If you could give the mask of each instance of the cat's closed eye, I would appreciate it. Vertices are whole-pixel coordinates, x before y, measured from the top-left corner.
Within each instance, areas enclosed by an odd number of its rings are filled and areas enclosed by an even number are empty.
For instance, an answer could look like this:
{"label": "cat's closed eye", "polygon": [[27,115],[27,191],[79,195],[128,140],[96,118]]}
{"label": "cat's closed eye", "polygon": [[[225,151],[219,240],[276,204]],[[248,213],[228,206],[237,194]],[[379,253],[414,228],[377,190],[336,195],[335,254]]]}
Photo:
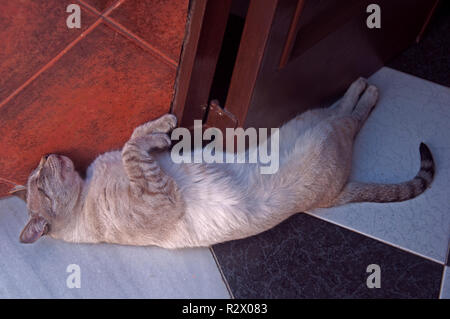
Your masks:
{"label": "cat's closed eye", "polygon": [[44,195],[44,196],[47,200],[51,202],[51,199],[48,195],[44,190],[43,188],[39,187],[37,188],[39,192],[43,195]]}

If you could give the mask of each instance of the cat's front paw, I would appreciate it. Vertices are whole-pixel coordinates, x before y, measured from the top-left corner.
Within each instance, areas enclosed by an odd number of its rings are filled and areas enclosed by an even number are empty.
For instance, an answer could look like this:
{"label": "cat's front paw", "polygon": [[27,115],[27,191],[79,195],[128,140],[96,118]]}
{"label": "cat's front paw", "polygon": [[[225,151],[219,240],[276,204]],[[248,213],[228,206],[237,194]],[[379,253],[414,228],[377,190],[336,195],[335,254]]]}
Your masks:
{"label": "cat's front paw", "polygon": [[168,133],[174,129],[177,125],[177,119],[175,115],[171,114],[165,114],[156,120],[156,125],[155,132]]}

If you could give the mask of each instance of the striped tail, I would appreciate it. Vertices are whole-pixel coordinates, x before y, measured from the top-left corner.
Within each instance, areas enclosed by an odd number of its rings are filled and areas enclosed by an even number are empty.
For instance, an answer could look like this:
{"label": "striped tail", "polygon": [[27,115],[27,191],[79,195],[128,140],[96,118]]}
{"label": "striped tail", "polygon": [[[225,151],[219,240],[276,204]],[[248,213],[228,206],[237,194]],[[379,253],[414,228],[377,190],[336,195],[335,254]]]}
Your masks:
{"label": "striped tail", "polygon": [[428,147],[423,143],[420,144],[421,165],[418,174],[411,180],[406,182],[395,184],[381,184],[369,183],[351,182],[346,185],[341,193],[336,199],[332,205],[335,206],[353,202],[377,202],[381,203],[406,201],[419,195],[425,191],[433,181],[435,170],[435,166],[432,155]]}

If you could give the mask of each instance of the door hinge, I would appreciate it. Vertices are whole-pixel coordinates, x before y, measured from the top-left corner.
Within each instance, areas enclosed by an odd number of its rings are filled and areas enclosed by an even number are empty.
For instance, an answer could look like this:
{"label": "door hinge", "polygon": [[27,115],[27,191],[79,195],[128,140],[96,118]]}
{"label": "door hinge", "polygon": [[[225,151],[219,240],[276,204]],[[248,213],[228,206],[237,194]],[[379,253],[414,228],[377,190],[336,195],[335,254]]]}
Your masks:
{"label": "door hinge", "polygon": [[215,127],[219,129],[224,133],[226,128],[237,128],[238,124],[237,118],[230,112],[220,106],[218,100],[212,100],[209,105],[207,117],[205,124],[206,127]]}

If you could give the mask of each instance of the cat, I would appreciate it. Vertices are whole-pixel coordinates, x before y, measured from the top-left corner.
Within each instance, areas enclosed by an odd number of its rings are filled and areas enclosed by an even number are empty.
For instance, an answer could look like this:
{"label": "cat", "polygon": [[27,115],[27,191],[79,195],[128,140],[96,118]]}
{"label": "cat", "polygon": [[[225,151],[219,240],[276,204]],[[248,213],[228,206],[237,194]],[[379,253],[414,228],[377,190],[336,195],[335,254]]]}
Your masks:
{"label": "cat", "polygon": [[361,77],[352,84],[338,104],[332,108],[313,109],[295,117],[280,128],[280,166],[277,173],[270,175],[259,174],[258,164],[175,164],[170,157],[171,140],[167,134],[177,126],[176,116],[168,114],[137,127],[121,151],[109,152],[99,156],[88,168],[85,181],[77,173],[69,157],[53,154],[44,156],[35,170],[30,174],[26,187],[18,186],[11,192],[25,197],[30,218],[20,235],[21,243],[32,243],[44,235],[69,242],[80,243],[108,243],[128,245],[153,245],[169,248],[205,246],[255,235],[275,226],[295,213],[336,206],[354,202],[395,202],[408,200],[421,194],[432,182],[435,170],[433,158],[426,144],[420,144],[421,165],[417,176],[406,182],[395,184],[377,184],[349,181],[352,157],[352,149],[355,136],[361,128],[378,100],[378,89]]}

